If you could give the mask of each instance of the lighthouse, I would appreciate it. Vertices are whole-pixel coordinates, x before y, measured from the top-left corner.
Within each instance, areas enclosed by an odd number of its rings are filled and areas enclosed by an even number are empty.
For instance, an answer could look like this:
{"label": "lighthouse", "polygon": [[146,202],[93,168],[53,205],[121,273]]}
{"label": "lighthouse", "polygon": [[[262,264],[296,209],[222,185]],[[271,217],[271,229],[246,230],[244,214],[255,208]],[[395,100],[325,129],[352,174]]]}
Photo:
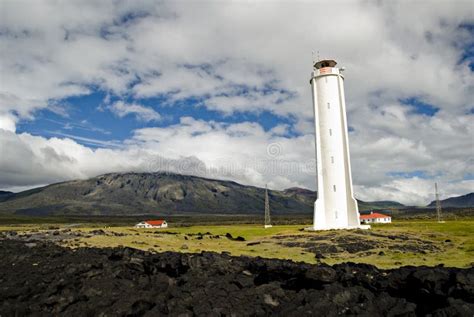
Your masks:
{"label": "lighthouse", "polygon": [[333,60],[320,60],[313,65],[313,70],[310,81],[312,91],[315,127],[315,135],[317,170],[317,197],[314,207],[314,220],[312,230],[365,228],[360,223],[357,202],[353,195],[353,191],[349,150],[348,135],[344,89],[344,76],[340,73],[344,70],[336,67],[337,62]]}

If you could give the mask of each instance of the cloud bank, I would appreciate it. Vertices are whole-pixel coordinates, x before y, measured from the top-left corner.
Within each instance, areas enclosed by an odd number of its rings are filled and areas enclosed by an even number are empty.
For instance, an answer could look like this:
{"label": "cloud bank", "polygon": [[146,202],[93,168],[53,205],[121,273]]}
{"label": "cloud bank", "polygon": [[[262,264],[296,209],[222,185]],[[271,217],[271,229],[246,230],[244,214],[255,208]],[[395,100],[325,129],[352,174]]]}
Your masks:
{"label": "cloud bank", "polygon": [[[312,59],[311,52],[319,50],[321,57],[333,57],[346,68],[346,89],[353,176],[357,196],[364,200],[391,199],[410,204],[423,204],[432,200],[433,181],[438,181],[445,196],[463,194],[473,190],[474,118],[473,34],[474,10],[469,1],[400,3],[372,1],[292,2],[258,2],[204,3],[137,1],[38,2],[4,1],[0,6],[0,188],[21,188],[115,171],[156,169],[156,160],[172,169],[193,165],[193,173],[236,180],[244,183],[281,189],[292,186],[315,188],[315,174],[310,168],[314,153],[311,99],[308,81]],[[39,112],[45,109],[58,111],[62,101],[71,97],[86,96],[98,91],[114,97],[103,109],[112,113],[118,121],[130,116],[147,125],[132,130],[117,146],[88,146],[79,138],[73,139],[64,132],[58,137],[16,131],[19,123],[36,120]],[[202,116],[176,118],[177,122],[166,124],[163,119],[176,104],[202,109]],[[257,119],[235,123],[226,119],[239,114],[258,114],[270,113],[282,121],[267,129]],[[222,114],[220,120],[206,119],[206,110]],[[273,157],[267,150],[271,144],[276,144],[279,156]],[[145,101],[159,99],[159,110]],[[71,104],[78,112],[82,105]]]}

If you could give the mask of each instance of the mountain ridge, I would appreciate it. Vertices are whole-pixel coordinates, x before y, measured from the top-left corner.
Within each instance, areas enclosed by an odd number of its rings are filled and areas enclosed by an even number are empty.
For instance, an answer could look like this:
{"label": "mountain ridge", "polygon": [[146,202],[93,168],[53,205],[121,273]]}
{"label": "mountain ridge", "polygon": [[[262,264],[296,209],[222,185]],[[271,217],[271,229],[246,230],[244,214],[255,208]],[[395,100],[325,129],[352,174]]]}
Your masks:
{"label": "mountain ridge", "polygon": [[[221,213],[225,214],[248,213],[255,213],[261,210],[264,202],[264,189],[253,186],[246,186],[233,181],[215,180],[202,177],[168,173],[110,173],[84,180],[75,180],[53,184],[43,187],[33,189],[10,196],[0,204],[0,213],[11,213],[37,215],[64,214],[109,215],[119,215],[161,213]],[[293,193],[287,193],[269,190],[270,199],[276,213],[290,213],[298,211],[302,213],[310,211],[306,196],[288,199]]]}
{"label": "mountain ridge", "polygon": [[[133,215],[141,214],[190,214],[194,213],[211,214],[257,214],[263,212],[265,189],[254,186],[243,185],[234,181],[218,180],[203,177],[169,173],[129,173],[110,173],[101,175],[84,180],[75,180],[52,184],[18,193],[6,195],[4,200],[0,202],[0,213],[31,215]],[[275,190],[269,190],[270,203],[273,214],[283,214],[312,213],[317,192],[303,188],[293,187],[281,191]],[[359,210],[363,210],[391,208],[403,208],[403,204],[388,201],[378,202],[369,202],[359,201]]]}
{"label": "mountain ridge", "polygon": [[[474,192],[467,194],[448,198],[443,200],[440,200],[441,204],[441,207],[473,207],[474,205]],[[426,206],[428,207],[435,207],[436,205],[436,201],[432,201],[431,203]]]}
{"label": "mountain ridge", "polygon": [[14,195],[15,195],[15,193],[8,191],[6,191],[0,190],[0,202],[7,200],[8,198]]}

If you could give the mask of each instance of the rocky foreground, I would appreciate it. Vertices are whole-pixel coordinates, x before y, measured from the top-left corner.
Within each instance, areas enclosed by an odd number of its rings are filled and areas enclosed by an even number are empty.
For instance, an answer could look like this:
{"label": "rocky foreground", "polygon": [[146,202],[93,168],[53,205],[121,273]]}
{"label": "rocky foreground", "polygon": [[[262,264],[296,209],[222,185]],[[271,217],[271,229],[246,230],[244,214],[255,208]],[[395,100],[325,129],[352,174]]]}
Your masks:
{"label": "rocky foreground", "polygon": [[290,261],[232,256],[206,252],[200,254],[162,253],[155,254],[128,248],[103,249],[91,248],[68,249],[44,241],[30,242],[0,238],[0,316],[50,315],[79,316],[91,315],[110,316],[158,316],[162,315],[183,316],[244,316],[248,315],[319,316],[354,315],[376,316],[381,315],[396,316],[401,315],[474,316],[474,268],[464,269],[437,267],[404,267],[393,270],[380,270],[372,266],[349,263],[332,266],[295,263]]}

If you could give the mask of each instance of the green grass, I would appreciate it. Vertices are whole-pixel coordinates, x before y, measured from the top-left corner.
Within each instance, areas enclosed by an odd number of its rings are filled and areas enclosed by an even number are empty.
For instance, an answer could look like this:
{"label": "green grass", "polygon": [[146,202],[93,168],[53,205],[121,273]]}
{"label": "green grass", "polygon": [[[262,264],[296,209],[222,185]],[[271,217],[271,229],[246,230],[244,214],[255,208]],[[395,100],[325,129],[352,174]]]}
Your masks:
{"label": "green grass", "polygon": [[211,226],[200,226],[182,227],[166,229],[160,229],[160,231],[165,232],[176,232],[184,234],[189,233],[204,233],[209,232],[215,235],[219,234],[223,234],[230,233],[234,236],[242,236],[247,239],[251,239],[261,237],[287,233],[293,233],[304,227],[304,225],[290,225],[276,226],[269,228],[264,228],[260,225],[215,225]]}
{"label": "green grass", "polygon": [[398,255],[397,258],[414,265],[418,265],[422,264],[431,265],[443,264],[447,266],[464,267],[471,266],[474,262],[474,220],[454,220],[443,223],[439,223],[435,221],[401,221],[386,225],[375,225],[372,230],[383,230],[395,233],[410,233],[430,240],[436,242],[440,245],[446,245],[446,240],[452,240],[443,252],[431,254],[424,257],[427,260],[419,262],[423,257],[408,254]]}
{"label": "green grass", "polygon": [[[309,237],[320,236],[321,243],[334,244],[327,236],[328,234],[346,238],[350,241],[366,241],[380,244],[371,253],[363,252],[353,253],[343,252],[335,254],[325,254],[324,262],[331,264],[349,261],[372,264],[382,268],[391,268],[406,265],[427,265],[432,266],[440,264],[456,267],[470,267],[474,261],[474,219],[469,219],[450,221],[442,224],[432,221],[398,221],[391,224],[373,225],[370,232],[345,230],[317,232],[300,231],[309,225],[280,225],[265,229],[260,225],[239,224],[235,225],[201,225],[172,227],[165,229],[136,229],[130,226],[106,227],[105,232],[127,233],[127,236],[96,235],[89,238],[81,238],[79,242],[71,241],[64,243],[70,247],[90,246],[105,247],[127,246],[145,250],[150,250],[158,252],[167,251],[188,252],[192,253],[204,251],[227,252],[234,255],[258,256],[316,263],[314,253],[309,252],[300,247],[288,247],[278,243],[284,241],[309,241]],[[417,245],[418,241],[435,245],[440,251],[427,250],[425,254],[417,252],[408,252],[390,249],[390,247],[402,244],[410,244]],[[51,227],[45,224],[38,225],[27,224],[25,225],[8,225],[0,226],[0,231],[5,230],[29,231],[33,229],[46,230]],[[85,224],[71,229],[86,232],[97,229],[98,225]],[[405,236],[407,240],[403,241],[374,236],[370,233],[384,235]],[[208,233],[214,236],[219,235],[220,239],[214,239],[206,235],[201,239],[186,234]],[[233,241],[224,237],[227,232],[234,237],[241,236],[245,238],[245,242]],[[284,236],[284,239],[276,239],[277,236]],[[381,251],[385,252],[383,256],[378,254]],[[246,245],[250,242],[258,245]],[[55,225],[61,227],[66,225]]]}

